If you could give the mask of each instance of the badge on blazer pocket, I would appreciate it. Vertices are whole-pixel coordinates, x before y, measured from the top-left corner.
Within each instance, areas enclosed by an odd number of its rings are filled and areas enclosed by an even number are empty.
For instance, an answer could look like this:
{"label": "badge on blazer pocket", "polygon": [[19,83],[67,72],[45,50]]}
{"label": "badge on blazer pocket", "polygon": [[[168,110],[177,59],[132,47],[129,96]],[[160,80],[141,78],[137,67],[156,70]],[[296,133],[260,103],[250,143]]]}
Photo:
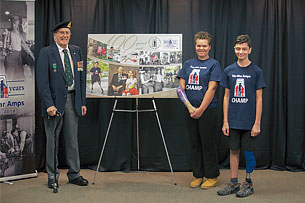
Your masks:
{"label": "badge on blazer pocket", "polygon": [[52,66],[53,72],[56,72],[57,71],[57,67],[56,63],[53,63]]}
{"label": "badge on blazer pocket", "polygon": [[78,61],[77,64],[78,66],[77,71],[83,71],[83,61]]}

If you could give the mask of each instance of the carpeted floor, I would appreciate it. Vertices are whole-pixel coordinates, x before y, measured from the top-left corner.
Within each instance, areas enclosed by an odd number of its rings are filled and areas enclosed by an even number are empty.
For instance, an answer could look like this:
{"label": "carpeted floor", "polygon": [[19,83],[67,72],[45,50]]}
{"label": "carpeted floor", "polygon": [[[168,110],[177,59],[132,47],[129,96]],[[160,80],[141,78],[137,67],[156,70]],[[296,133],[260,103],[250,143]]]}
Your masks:
{"label": "carpeted floor", "polygon": [[[67,170],[61,170],[60,184],[58,193],[53,193],[53,190],[47,188],[47,173],[39,173],[37,178],[12,181],[13,184],[0,183],[0,203],[48,203],[83,203],[108,202],[115,203],[117,202],[148,203],[152,202],[161,203],[173,202],[178,203],[207,202],[251,202],[255,203],[268,202],[285,203],[300,202],[305,203],[305,172],[296,172],[265,170],[256,170],[252,176],[255,189],[255,193],[249,197],[241,199],[233,195],[221,197],[216,194],[217,190],[222,187],[229,178],[229,170],[222,170],[217,187],[207,190],[201,190],[200,188],[192,189],[188,187],[189,182],[193,179],[191,172],[174,172],[177,182],[175,186],[170,172],[133,172],[129,173],[117,172],[102,172],[97,174],[95,185],[92,184],[94,177],[95,171],[89,170],[82,170],[81,175],[88,179],[90,183],[88,187],[82,187],[69,184],[65,174]],[[242,182],[245,176],[244,171],[240,171],[240,182]]]}

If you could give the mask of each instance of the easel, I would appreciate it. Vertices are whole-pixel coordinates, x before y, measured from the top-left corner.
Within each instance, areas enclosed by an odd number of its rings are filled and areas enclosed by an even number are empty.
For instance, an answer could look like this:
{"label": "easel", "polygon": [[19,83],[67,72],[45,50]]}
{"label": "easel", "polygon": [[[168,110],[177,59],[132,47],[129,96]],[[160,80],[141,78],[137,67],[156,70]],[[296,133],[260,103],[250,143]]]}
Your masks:
{"label": "easel", "polygon": [[153,105],[154,109],[140,110],[139,111],[138,97],[136,97],[136,109],[134,110],[126,110],[116,109],[117,104],[118,100],[119,99],[115,98],[113,109],[110,120],[107,130],[104,142],[97,167],[96,170],[93,182],[92,184],[95,184],[96,176],[97,173],[100,166],[105,147],[109,133],[110,128],[112,123],[113,117],[115,112],[125,112],[136,113],[136,123],[137,143],[137,152],[138,164],[137,162],[138,172],[140,169],[140,163],[139,136],[139,115],[138,117],[139,112],[155,112],[161,134],[162,139],[164,147],[167,157],[171,172],[174,183],[174,185],[177,185],[175,177],[173,171],[172,167],[167,148],[163,133],[158,115],[156,105],[153,97],[152,100]]}

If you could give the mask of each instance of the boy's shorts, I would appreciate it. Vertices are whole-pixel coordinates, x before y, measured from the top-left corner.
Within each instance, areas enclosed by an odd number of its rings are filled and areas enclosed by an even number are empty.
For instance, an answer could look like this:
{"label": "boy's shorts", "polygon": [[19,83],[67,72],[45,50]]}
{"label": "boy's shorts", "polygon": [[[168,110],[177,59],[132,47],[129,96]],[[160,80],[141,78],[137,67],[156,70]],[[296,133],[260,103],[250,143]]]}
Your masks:
{"label": "boy's shorts", "polygon": [[232,150],[239,150],[239,149],[243,151],[253,151],[255,148],[255,143],[256,137],[251,137],[251,130],[248,130],[232,129],[230,127],[229,132],[229,148]]}

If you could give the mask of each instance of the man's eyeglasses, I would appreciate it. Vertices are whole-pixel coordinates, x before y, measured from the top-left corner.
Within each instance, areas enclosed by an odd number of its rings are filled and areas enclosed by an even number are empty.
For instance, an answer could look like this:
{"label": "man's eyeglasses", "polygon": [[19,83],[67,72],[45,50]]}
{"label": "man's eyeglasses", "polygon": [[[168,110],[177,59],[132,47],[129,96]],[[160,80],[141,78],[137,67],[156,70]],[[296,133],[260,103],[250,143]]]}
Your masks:
{"label": "man's eyeglasses", "polygon": [[61,35],[66,35],[64,34],[69,35],[72,33],[69,31],[58,31],[57,33]]}

